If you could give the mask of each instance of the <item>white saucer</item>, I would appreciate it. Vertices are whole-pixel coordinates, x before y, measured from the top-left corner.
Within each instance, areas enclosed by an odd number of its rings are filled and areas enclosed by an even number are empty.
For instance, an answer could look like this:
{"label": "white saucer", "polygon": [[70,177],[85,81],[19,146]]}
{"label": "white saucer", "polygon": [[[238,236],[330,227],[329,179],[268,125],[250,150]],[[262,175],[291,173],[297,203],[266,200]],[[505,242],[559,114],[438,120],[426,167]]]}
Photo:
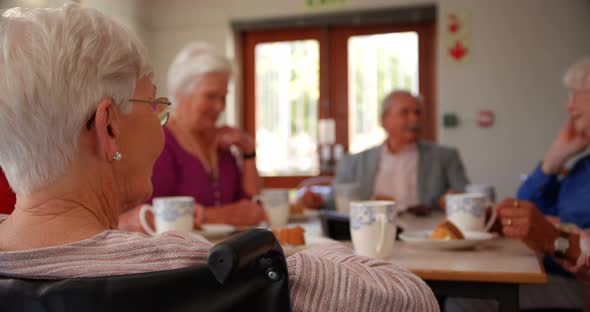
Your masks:
{"label": "white saucer", "polygon": [[232,233],[235,231],[235,227],[231,225],[225,224],[203,224],[200,230],[195,230],[194,232],[203,236],[210,239],[213,238],[218,238],[230,235]]}
{"label": "white saucer", "polygon": [[497,237],[496,234],[485,232],[473,232],[467,231],[463,232],[465,239],[461,240],[434,240],[429,238],[432,233],[432,230],[407,232],[403,232],[399,237],[409,245],[422,248],[445,250],[453,250],[473,248]]}

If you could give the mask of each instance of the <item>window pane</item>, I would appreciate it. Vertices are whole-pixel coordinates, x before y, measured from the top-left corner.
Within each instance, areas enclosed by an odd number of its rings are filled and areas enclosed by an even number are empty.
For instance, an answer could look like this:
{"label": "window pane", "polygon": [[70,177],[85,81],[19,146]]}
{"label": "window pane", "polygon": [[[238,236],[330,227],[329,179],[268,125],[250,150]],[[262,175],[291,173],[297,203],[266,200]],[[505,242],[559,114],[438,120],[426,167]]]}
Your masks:
{"label": "window pane", "polygon": [[405,89],[418,94],[418,34],[414,32],[406,32],[402,33],[394,33],[351,37],[348,42],[349,99],[349,153],[359,152],[369,147],[382,143],[385,138],[385,134],[380,125],[380,117],[381,101],[387,93],[395,89]]}
{"label": "window pane", "polygon": [[319,44],[317,40],[301,40],[297,41],[278,42],[259,44],[255,47],[256,103],[256,130],[257,152],[257,167],[262,176],[314,175],[318,173],[318,158],[316,150],[317,142],[316,134],[317,130],[319,91]]}

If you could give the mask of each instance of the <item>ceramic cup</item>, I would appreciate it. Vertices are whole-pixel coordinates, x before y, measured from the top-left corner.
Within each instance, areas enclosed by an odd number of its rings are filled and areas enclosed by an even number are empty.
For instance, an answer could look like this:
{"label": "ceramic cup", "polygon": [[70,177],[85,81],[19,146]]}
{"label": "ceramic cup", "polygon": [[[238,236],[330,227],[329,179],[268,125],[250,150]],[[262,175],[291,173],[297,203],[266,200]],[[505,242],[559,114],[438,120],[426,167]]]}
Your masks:
{"label": "ceramic cup", "polygon": [[358,255],[382,259],[386,259],[391,257],[393,252],[393,246],[395,241],[397,216],[394,201],[357,201],[350,203],[350,228],[351,236],[355,252]]}
{"label": "ceramic cup", "polygon": [[339,212],[348,214],[350,211],[350,203],[353,201],[360,201],[360,188],[359,184],[355,183],[337,183],[333,185],[333,192],[336,209]]}
{"label": "ceramic cup", "polygon": [[496,201],[496,194],[494,186],[486,184],[468,184],[465,188],[465,193],[469,193],[482,194],[486,196],[490,203],[491,204],[495,203]]}
{"label": "ceramic cup", "polygon": [[462,231],[488,231],[493,224],[496,218],[496,211],[495,206],[491,206],[492,215],[486,224],[485,220],[486,216],[486,212],[489,202],[486,195],[473,193],[464,193],[462,194],[451,194],[446,196],[446,211],[447,219],[453,223]]}
{"label": "ceramic cup", "polygon": [[289,204],[289,193],[287,189],[264,189],[261,193],[260,198],[262,202],[263,207],[266,214],[269,227],[273,228],[277,228],[286,226],[288,222],[290,209]]}
{"label": "ceramic cup", "polygon": [[[162,197],[154,198],[152,202],[154,206],[145,205],[141,207],[139,214],[141,225],[146,232],[151,235],[155,235],[169,231],[175,231],[190,232],[193,230],[194,222],[194,207],[195,205],[193,197],[183,196],[176,196],[174,197]],[[155,229],[151,228],[146,219],[146,214],[149,210],[154,216]]]}

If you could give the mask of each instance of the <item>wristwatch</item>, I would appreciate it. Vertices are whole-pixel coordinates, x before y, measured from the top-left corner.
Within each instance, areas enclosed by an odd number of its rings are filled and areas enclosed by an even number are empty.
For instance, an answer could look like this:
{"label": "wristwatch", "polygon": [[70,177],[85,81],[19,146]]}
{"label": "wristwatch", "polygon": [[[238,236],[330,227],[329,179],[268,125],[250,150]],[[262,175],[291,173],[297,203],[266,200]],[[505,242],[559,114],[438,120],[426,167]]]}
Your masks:
{"label": "wristwatch", "polygon": [[564,231],[560,231],[560,235],[554,242],[554,256],[561,259],[565,258],[566,253],[569,247],[570,247],[569,238],[569,233]]}

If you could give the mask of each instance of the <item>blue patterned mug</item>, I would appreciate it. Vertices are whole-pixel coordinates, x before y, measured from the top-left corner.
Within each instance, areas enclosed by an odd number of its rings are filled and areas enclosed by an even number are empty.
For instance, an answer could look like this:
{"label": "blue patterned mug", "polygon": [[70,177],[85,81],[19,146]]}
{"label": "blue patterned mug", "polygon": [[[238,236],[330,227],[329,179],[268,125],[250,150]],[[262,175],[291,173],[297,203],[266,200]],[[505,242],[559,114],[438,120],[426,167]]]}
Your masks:
{"label": "blue patterned mug", "polygon": [[[450,194],[446,196],[446,211],[447,219],[457,226],[462,231],[488,231],[492,226],[496,218],[496,210],[494,205],[489,205],[489,201],[486,195],[474,193],[465,193],[461,194]],[[486,224],[486,211],[487,207],[491,207],[491,217]]]}
{"label": "blue patterned mug", "polygon": [[356,255],[365,256],[382,259],[386,259],[392,256],[394,241],[395,243],[397,214],[394,201],[354,201],[350,203],[350,228],[351,236]]}
{"label": "blue patterned mug", "polygon": [[492,204],[496,202],[496,194],[494,186],[486,184],[468,184],[465,188],[465,193],[471,193],[482,194],[486,196],[489,202],[489,204]]}
{"label": "blue patterned mug", "polygon": [[[195,204],[193,198],[188,196],[175,196],[173,197],[159,197],[153,199],[153,207],[148,205],[143,205],[140,210],[139,214],[140,220],[140,224],[147,233],[153,236],[168,231],[175,231],[190,232],[193,230],[194,222],[194,208]],[[146,219],[146,214],[149,210],[154,216],[155,230],[150,227]]]}

